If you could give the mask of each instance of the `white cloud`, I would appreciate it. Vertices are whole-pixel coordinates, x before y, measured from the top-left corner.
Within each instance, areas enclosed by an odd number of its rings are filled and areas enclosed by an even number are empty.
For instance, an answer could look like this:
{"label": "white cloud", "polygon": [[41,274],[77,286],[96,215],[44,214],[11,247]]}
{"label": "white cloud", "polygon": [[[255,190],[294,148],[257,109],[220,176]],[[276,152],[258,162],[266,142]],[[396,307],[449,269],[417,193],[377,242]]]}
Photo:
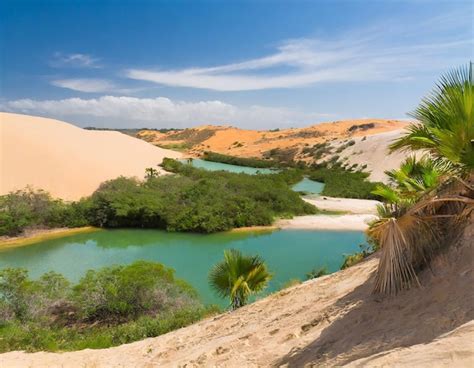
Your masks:
{"label": "white cloud", "polygon": [[220,101],[206,101],[192,102],[174,101],[166,97],[150,98],[103,96],[96,99],[89,99],[73,98],[58,100],[41,100],[25,99],[8,101],[0,105],[2,110],[31,114],[37,114],[66,120],[71,119],[85,125],[90,125],[97,121],[100,126],[123,127],[185,127],[206,124],[226,124],[249,128],[270,128],[308,125],[317,121],[330,118],[330,114],[312,114],[286,108],[280,108],[260,106],[240,107]]}
{"label": "white cloud", "polygon": [[95,93],[106,92],[112,90],[116,87],[113,83],[107,80],[101,79],[86,78],[82,79],[67,79],[55,80],[50,83],[53,85],[62,88],[70,89],[75,91],[84,92]]}
{"label": "white cloud", "polygon": [[99,64],[100,59],[87,54],[76,53],[72,54],[66,54],[59,52],[57,52],[53,55],[53,59],[50,64],[54,67],[65,67],[88,68],[102,68]]}
{"label": "white cloud", "polygon": [[302,87],[323,82],[356,81],[404,80],[422,72],[450,67],[465,62],[473,45],[472,38],[438,36],[435,42],[425,42],[417,41],[416,32],[422,32],[415,28],[405,28],[389,27],[385,29],[373,28],[364,32],[354,32],[350,35],[333,40],[302,39],[290,40],[280,45],[275,52],[269,55],[241,62],[208,67],[198,67],[175,70],[153,70],[133,68],[124,72],[127,78],[152,82],[162,85],[208,89],[220,91],[238,91]]}

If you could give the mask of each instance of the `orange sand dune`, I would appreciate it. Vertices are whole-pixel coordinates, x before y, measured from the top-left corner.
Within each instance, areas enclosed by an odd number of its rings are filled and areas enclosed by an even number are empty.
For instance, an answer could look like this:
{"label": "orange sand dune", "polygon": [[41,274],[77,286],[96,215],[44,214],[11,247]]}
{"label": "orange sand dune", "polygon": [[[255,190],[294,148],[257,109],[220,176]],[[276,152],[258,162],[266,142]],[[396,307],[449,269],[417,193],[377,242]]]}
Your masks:
{"label": "orange sand dune", "polygon": [[61,121],[25,115],[6,113],[0,113],[0,195],[10,191],[23,188],[28,185],[48,191],[54,196],[68,200],[75,200],[91,194],[102,182],[122,175],[143,178],[146,167],[156,167],[164,157],[179,158],[180,153],[156,147],[143,141],[118,132],[108,131],[89,131]]}

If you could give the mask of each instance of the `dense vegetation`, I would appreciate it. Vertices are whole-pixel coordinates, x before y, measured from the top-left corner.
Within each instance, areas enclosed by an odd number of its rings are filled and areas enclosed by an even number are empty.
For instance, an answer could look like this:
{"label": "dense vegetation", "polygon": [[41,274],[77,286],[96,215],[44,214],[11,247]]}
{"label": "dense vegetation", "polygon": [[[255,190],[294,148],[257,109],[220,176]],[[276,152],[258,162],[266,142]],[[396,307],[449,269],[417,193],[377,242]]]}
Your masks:
{"label": "dense vegetation", "polygon": [[217,309],[213,307],[205,308],[198,301],[196,292],[185,282],[174,277],[174,271],[160,264],[142,261],[125,266],[114,266],[96,270],[91,270],[75,285],[71,285],[62,275],[52,272],[46,273],[37,280],[30,279],[26,270],[20,269],[3,269],[0,274],[0,352],[23,349],[32,350],[74,350],[86,348],[104,348],[162,334],[174,329],[190,324]]}
{"label": "dense vegetation", "polygon": [[14,192],[0,197],[0,235],[14,236],[20,234],[25,228],[40,227],[44,228],[59,227],[74,227],[87,225],[88,221],[85,216],[84,207],[84,202],[66,203],[57,199],[52,199],[48,193],[40,190],[35,191],[28,187],[27,189]]}
{"label": "dense vegetation", "polygon": [[177,174],[149,179],[143,182],[127,178],[120,178],[104,183],[91,197],[88,217],[93,225],[104,227],[144,227],[161,228],[171,231],[186,231],[206,233],[228,230],[237,227],[260,225],[270,225],[276,217],[287,217],[315,213],[316,209],[302,200],[299,195],[290,189],[290,185],[300,180],[301,174],[295,171],[287,171],[273,175],[250,175],[225,172],[215,172],[198,169],[174,160],[166,159],[162,162],[164,168]]}
{"label": "dense vegetation", "polygon": [[271,160],[264,160],[256,158],[249,158],[232,156],[208,151],[203,154],[202,159],[209,161],[230,164],[239,166],[243,166],[259,168],[273,168],[281,166],[278,162]]}
{"label": "dense vegetation", "polygon": [[302,200],[299,195],[290,189],[291,185],[302,179],[302,173],[296,170],[285,170],[275,175],[253,175],[207,171],[183,164],[175,160],[165,159],[162,166],[178,175],[157,176],[151,170],[147,171],[147,181],[122,177],[103,183],[92,196],[75,203],[65,203],[59,200],[53,200],[46,192],[26,190],[0,197],[0,235],[17,235],[26,228],[37,227],[71,227],[89,225],[113,228],[124,227],[157,228],[173,231],[182,231],[208,233],[228,230],[232,228],[259,225],[270,225],[276,217],[291,217],[295,215],[313,214],[317,212],[315,208]]}
{"label": "dense vegetation", "polygon": [[325,185],[321,194],[333,197],[353,198],[364,199],[377,199],[376,195],[372,193],[373,191],[379,183],[370,182],[368,179],[369,174],[361,171],[349,171],[337,165],[333,165],[332,167],[321,167],[310,169],[309,172],[308,177],[312,180],[323,182]]}

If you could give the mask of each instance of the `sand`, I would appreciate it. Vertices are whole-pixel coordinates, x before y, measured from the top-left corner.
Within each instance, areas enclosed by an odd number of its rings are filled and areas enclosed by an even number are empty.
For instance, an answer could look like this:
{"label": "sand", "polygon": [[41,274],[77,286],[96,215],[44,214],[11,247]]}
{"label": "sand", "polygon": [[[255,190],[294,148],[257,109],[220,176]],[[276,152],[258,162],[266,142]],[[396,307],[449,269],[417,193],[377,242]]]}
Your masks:
{"label": "sand", "polygon": [[282,229],[294,229],[317,230],[342,230],[363,231],[367,229],[369,223],[377,218],[375,215],[367,214],[350,214],[346,215],[319,215],[297,216],[291,219],[283,219],[276,221],[275,226],[276,226]]}
{"label": "sand", "polygon": [[302,198],[307,202],[317,207],[322,210],[335,211],[341,211],[348,212],[354,214],[377,214],[377,205],[381,205],[381,202],[374,200],[357,199],[345,198],[341,198],[322,196],[310,196]]}
{"label": "sand", "polygon": [[474,332],[473,247],[474,225],[464,236],[463,246],[452,247],[449,252],[434,259],[431,270],[424,270],[419,277],[423,287],[404,291],[395,297],[383,297],[371,295],[374,273],[378,263],[377,254],[366,261],[342,271],[286,289],[238,310],[217,316],[159,337],[107,349],[60,353],[36,353],[12,352],[0,355],[0,367],[226,367],[303,367],[307,366],[328,367],[349,365],[359,367],[472,367],[474,362]]}
{"label": "sand", "polygon": [[[265,154],[274,149],[286,151],[296,160],[300,160],[310,163],[328,160],[337,154],[340,161],[346,159],[345,163],[350,166],[357,164],[360,170],[366,165],[365,171],[371,171],[370,178],[375,181],[387,181],[384,171],[398,167],[400,162],[406,157],[406,153],[389,153],[387,149],[393,139],[400,136],[409,123],[404,121],[377,119],[352,119],[318,124],[303,128],[283,129],[276,131],[245,130],[227,126],[214,126],[208,125],[177,132],[162,133],[153,131],[145,130],[138,133],[137,137],[164,147],[180,145],[187,147],[186,154],[195,157],[202,155],[206,150],[239,157],[253,157],[262,158]],[[325,152],[320,160],[314,159],[310,153],[305,154],[305,150],[324,142],[329,143],[332,148],[331,152]],[[351,139],[356,143],[352,146],[346,145]],[[342,152],[335,152],[344,145]]]}
{"label": "sand", "polygon": [[178,158],[182,155],[170,150],[161,149],[143,141],[118,132],[108,131],[89,131],[61,121],[25,115],[6,113],[0,113],[0,195],[29,186],[48,191],[55,197],[70,200],[76,200],[91,194],[102,182],[122,175],[143,178],[146,167],[153,167],[162,172],[157,166],[165,157]]}

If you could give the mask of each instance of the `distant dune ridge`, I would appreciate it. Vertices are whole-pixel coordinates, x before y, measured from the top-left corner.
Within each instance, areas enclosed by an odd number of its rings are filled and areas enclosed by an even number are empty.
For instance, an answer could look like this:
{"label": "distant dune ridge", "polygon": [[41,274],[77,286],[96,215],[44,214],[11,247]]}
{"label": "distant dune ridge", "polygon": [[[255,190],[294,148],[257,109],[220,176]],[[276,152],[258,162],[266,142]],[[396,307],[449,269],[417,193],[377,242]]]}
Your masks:
{"label": "distant dune ridge", "polygon": [[70,200],[76,200],[91,194],[102,182],[122,175],[143,178],[147,166],[162,171],[157,165],[161,163],[164,157],[177,158],[181,156],[178,152],[160,148],[138,139],[113,131],[89,131],[61,121],[38,117],[0,112],[0,195],[17,189],[21,189],[28,185],[48,191],[55,197]]}
{"label": "distant dune ridge", "polygon": [[[192,156],[200,156],[205,150],[240,157],[272,157],[273,153],[282,155],[287,158],[308,163],[326,161],[335,156],[348,167],[357,165],[356,169],[362,169],[371,173],[370,178],[375,181],[386,181],[384,171],[398,167],[401,161],[408,155],[404,152],[388,153],[388,145],[396,138],[402,135],[409,122],[397,120],[375,119],[351,119],[317,124],[302,128],[280,129],[269,131],[246,130],[228,126],[215,126],[209,125],[164,133],[150,130],[143,130],[138,133],[137,137],[164,148],[180,147]],[[314,155],[316,151],[315,145],[327,143],[327,148],[321,150],[321,155],[317,160]],[[279,149],[279,153],[274,152]]]}

